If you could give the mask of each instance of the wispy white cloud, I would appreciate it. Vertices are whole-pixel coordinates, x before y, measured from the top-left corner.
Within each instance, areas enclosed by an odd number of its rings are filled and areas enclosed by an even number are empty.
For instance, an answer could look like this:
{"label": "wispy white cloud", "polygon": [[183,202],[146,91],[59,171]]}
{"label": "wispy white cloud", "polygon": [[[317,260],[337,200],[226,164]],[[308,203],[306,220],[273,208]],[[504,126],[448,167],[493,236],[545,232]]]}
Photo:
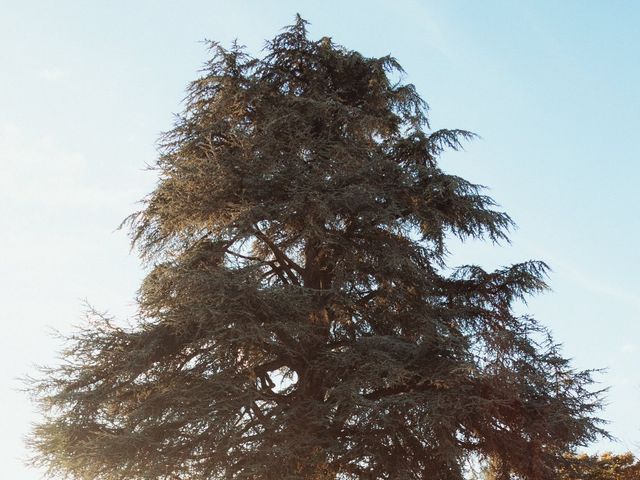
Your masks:
{"label": "wispy white cloud", "polygon": [[552,267],[554,271],[582,289],[593,294],[601,296],[608,297],[626,305],[636,311],[640,313],[640,294],[635,290],[630,289],[623,285],[616,283],[614,279],[608,279],[598,276],[568,260],[563,256],[549,250],[541,248],[539,246],[525,240],[523,243],[540,258],[544,258]]}
{"label": "wispy white cloud", "polygon": [[66,76],[66,72],[58,67],[45,67],[38,72],[38,76],[43,79],[49,81],[58,81],[64,79]]}
{"label": "wispy white cloud", "polygon": [[50,207],[105,206],[113,205],[127,197],[130,193],[107,187],[90,178],[87,160],[83,153],[70,150],[60,145],[52,135],[35,137],[30,135],[13,125],[0,124],[0,197],[6,204],[24,207],[37,205]]}

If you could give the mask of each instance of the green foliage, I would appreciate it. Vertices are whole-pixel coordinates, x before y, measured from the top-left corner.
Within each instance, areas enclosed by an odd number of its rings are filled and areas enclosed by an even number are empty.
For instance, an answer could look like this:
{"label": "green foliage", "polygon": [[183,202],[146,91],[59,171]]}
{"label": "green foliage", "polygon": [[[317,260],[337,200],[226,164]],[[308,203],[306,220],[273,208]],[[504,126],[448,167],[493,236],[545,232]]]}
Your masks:
{"label": "green foliage", "polygon": [[267,44],[263,58],[250,57],[238,44],[226,50],[214,42],[203,75],[189,86],[186,109],[163,139],[158,163],[159,181],[140,212],[129,218],[133,239],[151,270],[139,290],[139,318],[131,328],[122,328],[94,313],[92,324],[69,339],[62,366],[48,370],[30,385],[46,415],[31,436],[35,464],[76,479],[461,479],[468,458],[496,458],[507,471],[529,479],[552,478],[563,452],[602,434],[593,415],[599,407],[598,395],[590,391],[590,372],[575,372],[538,322],[513,314],[513,303],[545,289],[545,264],[531,261],[488,272],[474,265],[451,269],[446,265],[446,237],[506,240],[511,221],[477,185],[442,171],[436,161],[445,148],[457,149],[474,134],[460,130],[429,131],[427,107],[412,85],[401,82],[402,70],[393,57],[367,58],[325,39],[309,40],[303,19],[299,19]]}

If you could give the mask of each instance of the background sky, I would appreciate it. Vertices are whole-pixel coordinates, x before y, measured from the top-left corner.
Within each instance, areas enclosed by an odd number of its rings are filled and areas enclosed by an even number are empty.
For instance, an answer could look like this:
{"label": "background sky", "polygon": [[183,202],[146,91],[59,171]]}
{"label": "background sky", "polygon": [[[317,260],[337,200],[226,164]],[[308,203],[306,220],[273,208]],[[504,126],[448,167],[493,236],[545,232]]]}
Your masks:
{"label": "background sky", "polygon": [[444,155],[442,168],[489,187],[489,192],[518,223],[511,245],[499,247],[479,242],[451,245],[451,264],[477,263],[489,268],[533,258],[545,260],[553,268],[549,281],[553,291],[530,301],[527,310],[550,328],[578,369],[606,368],[597,378],[602,387],[610,386],[603,415],[617,441],[601,441],[590,449],[640,452],[640,308],[638,184],[640,177],[637,142],[640,130],[640,60],[640,4],[632,1],[374,1],[134,1],[0,0],[0,319],[3,325],[0,340],[0,460],[3,478],[32,480],[42,476],[24,466],[23,438],[35,416],[17,378],[34,372],[33,364],[52,364],[61,344],[49,334],[52,327],[66,333],[82,322],[83,300],[122,319],[135,312],[134,296],[143,274],[136,255],[130,252],[126,233],[116,229],[123,218],[138,208],[136,202],[154,187],[154,174],[144,169],[156,159],[155,143],[159,133],[172,127],[172,114],[180,111],[185,87],[208,57],[202,39],[218,40],[227,45],[236,37],[254,54],[299,12],[309,22],[311,37],[331,36],[334,41],[369,56],[395,55],[431,108],[432,127],[468,128],[482,136],[462,153]]}

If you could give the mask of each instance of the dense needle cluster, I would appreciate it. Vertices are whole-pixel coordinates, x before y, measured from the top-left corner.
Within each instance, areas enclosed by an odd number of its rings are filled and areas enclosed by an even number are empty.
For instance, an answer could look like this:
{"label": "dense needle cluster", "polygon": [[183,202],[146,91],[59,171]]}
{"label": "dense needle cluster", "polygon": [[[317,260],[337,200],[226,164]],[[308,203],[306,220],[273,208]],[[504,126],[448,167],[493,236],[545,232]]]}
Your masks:
{"label": "dense needle cluster", "polygon": [[139,291],[139,317],[131,328],[122,328],[97,313],[87,328],[70,337],[62,365],[46,370],[30,387],[43,406],[44,418],[33,430],[34,463],[74,479],[235,479],[239,480],[462,479],[468,462],[490,460],[500,467],[500,478],[553,479],[565,452],[598,436],[598,396],[590,391],[590,372],[575,372],[536,320],[514,314],[513,303],[544,288],[545,264],[531,261],[488,272],[475,265],[452,268],[446,265],[446,237],[504,239],[512,222],[477,185],[442,171],[436,163],[441,152],[474,135],[463,130],[429,130],[426,105],[411,85],[400,82],[402,70],[393,57],[369,58],[324,39],[309,40],[304,20],[299,19],[268,43],[261,58],[254,58],[237,45],[229,49],[211,43],[212,58],[189,88],[185,111],[163,138],[157,166],[160,180],[141,211],[130,218],[134,241],[150,269]]}

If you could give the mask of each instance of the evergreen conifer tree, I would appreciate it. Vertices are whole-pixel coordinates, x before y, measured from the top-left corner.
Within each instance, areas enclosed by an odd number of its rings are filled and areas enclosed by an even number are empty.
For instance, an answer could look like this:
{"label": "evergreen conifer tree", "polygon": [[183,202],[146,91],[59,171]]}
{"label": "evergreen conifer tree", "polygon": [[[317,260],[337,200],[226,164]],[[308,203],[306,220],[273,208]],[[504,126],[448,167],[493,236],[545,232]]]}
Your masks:
{"label": "evergreen conifer tree", "polygon": [[310,40],[304,19],[299,18],[267,44],[263,57],[255,58],[238,45],[226,49],[212,42],[212,57],[200,77],[189,86],[185,111],[163,137],[158,163],[159,181],[140,212],[129,218],[133,241],[150,270],[138,293],[139,314],[133,326],[125,328],[96,313],[87,327],[69,338],[62,363],[32,381],[31,388],[45,415],[30,436],[35,464],[73,479],[235,479],[239,480],[462,479],[469,459],[493,459],[510,475],[536,480],[551,478],[564,453],[602,433],[594,413],[601,406],[588,371],[574,371],[537,320],[513,313],[514,302],[545,289],[545,264],[533,260],[488,272],[474,265],[451,268],[446,263],[446,238],[506,240],[511,221],[477,185],[442,171],[437,160],[445,148],[457,149],[474,134],[461,130],[430,130],[426,105],[412,85],[395,80],[403,70],[393,57],[369,58],[326,39]]}

